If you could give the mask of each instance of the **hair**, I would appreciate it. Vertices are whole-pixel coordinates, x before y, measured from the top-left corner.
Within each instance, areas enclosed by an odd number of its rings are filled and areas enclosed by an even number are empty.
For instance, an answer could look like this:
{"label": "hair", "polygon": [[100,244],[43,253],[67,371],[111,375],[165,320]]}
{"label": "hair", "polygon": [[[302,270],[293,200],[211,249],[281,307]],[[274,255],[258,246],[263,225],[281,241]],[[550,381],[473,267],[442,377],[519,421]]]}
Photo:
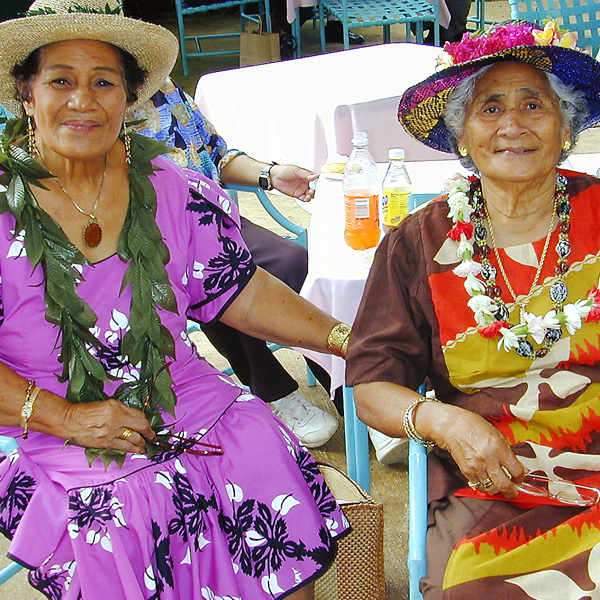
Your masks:
{"label": "hair", "polygon": [[[38,73],[40,66],[45,46],[41,46],[29,54],[27,58],[13,67],[11,74],[15,79],[17,91],[16,98],[23,102],[31,100],[31,85]],[[140,67],[136,58],[130,53],[117,46],[105,42],[115,49],[118,55],[124,77],[127,103],[131,104],[137,101],[139,91],[145,82],[148,74],[147,70]]]}
{"label": "hair", "polygon": [[[448,100],[444,114],[444,120],[450,134],[450,144],[465,168],[477,172],[477,169],[470,156],[463,157],[458,154],[458,138],[462,137],[468,105],[472,102],[475,86],[480,79],[496,62],[480,69],[460,82]],[[563,128],[570,128],[571,149],[574,147],[588,115],[588,106],[584,93],[565,83],[556,75],[538,69],[545,77],[557,100]],[[558,163],[564,161],[571,151],[562,149]]]}

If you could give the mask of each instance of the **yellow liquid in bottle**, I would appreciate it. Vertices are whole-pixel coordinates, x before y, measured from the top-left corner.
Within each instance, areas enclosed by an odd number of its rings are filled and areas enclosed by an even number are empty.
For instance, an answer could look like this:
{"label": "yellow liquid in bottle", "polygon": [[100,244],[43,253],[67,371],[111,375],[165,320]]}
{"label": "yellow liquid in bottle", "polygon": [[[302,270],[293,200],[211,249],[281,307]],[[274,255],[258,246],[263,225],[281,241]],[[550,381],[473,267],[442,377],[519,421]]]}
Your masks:
{"label": "yellow liquid in bottle", "polygon": [[383,226],[386,231],[399,225],[408,214],[408,201],[411,191],[409,188],[384,188],[382,194],[382,214]]}

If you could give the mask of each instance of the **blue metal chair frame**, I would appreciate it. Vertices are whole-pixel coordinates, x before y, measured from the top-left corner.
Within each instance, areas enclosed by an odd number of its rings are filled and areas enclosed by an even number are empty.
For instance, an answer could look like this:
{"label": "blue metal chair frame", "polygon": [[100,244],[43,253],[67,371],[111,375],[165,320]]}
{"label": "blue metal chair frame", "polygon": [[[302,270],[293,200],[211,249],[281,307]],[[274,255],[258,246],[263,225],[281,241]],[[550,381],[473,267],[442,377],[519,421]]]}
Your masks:
{"label": "blue metal chair frame", "polygon": [[303,227],[298,225],[290,220],[277,209],[262,188],[258,187],[234,185],[223,185],[222,187],[228,191],[233,192],[234,198],[237,202],[237,192],[242,191],[256,194],[261,204],[272,218],[279,224],[295,236],[288,238],[307,249],[308,238],[307,240],[307,230]]}
{"label": "blue metal chair frame", "polygon": [[556,19],[559,24],[566,29],[576,31],[578,35],[578,47],[591,51],[592,56],[596,56],[600,48],[600,2],[591,0],[509,0],[511,11],[511,19],[522,19],[542,24],[543,20],[550,17]]}
{"label": "blue metal chair frame", "polygon": [[475,15],[471,16],[467,18],[467,23],[474,23],[476,26],[476,31],[483,31],[486,25],[493,23],[490,21],[485,21],[485,0],[474,0],[476,5]]}
{"label": "blue metal chair frame", "polygon": [[[262,18],[266,30],[271,32],[270,7],[270,0],[228,0],[211,4],[196,6],[190,6],[183,0],[175,0],[182,65],[184,76],[189,76],[188,58],[206,56],[217,56],[239,54],[239,49],[212,51],[203,51],[201,44],[203,40],[215,39],[219,40],[239,37],[241,33],[237,32],[220,34],[186,35],[185,30],[184,17],[199,14],[205,14],[220,9],[235,7],[240,7],[240,26],[241,32],[245,31],[247,20],[260,24]],[[248,14],[244,12],[246,5],[259,3],[259,15]],[[195,51],[187,52],[187,42],[194,42]]]}
{"label": "blue metal chair frame", "polygon": [[409,481],[409,544],[407,562],[409,573],[409,600],[422,600],[422,595],[419,588],[421,578],[425,577],[427,572],[426,549],[428,491],[427,478],[427,453],[426,448],[410,440],[409,445],[408,463]]}
{"label": "blue metal chair frame", "polygon": [[[0,586],[23,568],[19,563],[12,561],[0,571]],[[0,436],[0,453],[7,454],[18,448],[18,442],[13,438],[5,436]]]}
{"label": "blue metal chair frame", "polygon": [[406,41],[411,39],[410,23],[416,23],[416,43],[423,43],[423,22],[434,22],[434,39],[435,45],[439,45],[439,9],[438,0],[433,0],[432,5],[426,0],[319,0],[320,35],[322,51],[326,53],[325,24],[325,10],[342,23],[345,49],[349,49],[349,38],[348,34],[350,29],[377,26],[383,26],[383,43],[391,43],[391,25],[398,23],[406,23]]}

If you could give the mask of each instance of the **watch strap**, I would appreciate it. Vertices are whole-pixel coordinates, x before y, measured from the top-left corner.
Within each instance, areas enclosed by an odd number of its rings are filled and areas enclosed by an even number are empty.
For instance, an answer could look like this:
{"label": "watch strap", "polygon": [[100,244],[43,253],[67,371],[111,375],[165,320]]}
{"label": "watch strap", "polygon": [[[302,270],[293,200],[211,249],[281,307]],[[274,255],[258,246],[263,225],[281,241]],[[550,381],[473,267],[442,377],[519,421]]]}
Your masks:
{"label": "watch strap", "polygon": [[258,180],[259,187],[267,191],[271,191],[273,189],[273,185],[271,175],[271,171],[274,166],[278,164],[274,161],[264,167],[259,175]]}

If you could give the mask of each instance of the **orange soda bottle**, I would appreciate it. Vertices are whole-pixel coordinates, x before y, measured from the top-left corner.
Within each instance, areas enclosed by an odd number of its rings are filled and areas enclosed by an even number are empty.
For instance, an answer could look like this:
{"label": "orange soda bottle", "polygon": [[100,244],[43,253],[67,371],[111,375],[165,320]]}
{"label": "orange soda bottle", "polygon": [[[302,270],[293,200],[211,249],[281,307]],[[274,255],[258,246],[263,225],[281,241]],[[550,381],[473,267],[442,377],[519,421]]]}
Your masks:
{"label": "orange soda bottle", "polygon": [[351,142],[354,148],[346,165],[343,178],[343,186],[345,201],[345,241],[352,248],[358,250],[365,250],[377,246],[380,238],[379,217],[379,194],[380,184],[376,165],[368,149],[368,135],[364,132],[356,132]]}

